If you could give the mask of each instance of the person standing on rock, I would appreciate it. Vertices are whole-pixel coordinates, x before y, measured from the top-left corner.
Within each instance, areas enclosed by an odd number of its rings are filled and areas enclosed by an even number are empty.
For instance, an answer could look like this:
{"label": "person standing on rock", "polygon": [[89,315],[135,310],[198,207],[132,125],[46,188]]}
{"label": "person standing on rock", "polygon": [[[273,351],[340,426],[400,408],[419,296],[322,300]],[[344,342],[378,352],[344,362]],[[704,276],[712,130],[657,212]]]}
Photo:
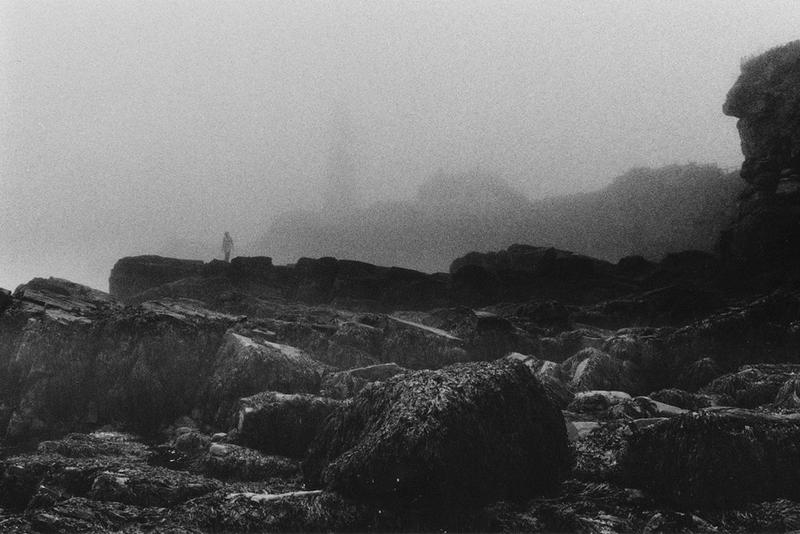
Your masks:
{"label": "person standing on rock", "polygon": [[229,263],[230,258],[233,248],[233,240],[229,233],[230,232],[225,231],[222,244],[222,250],[224,254],[224,261]]}

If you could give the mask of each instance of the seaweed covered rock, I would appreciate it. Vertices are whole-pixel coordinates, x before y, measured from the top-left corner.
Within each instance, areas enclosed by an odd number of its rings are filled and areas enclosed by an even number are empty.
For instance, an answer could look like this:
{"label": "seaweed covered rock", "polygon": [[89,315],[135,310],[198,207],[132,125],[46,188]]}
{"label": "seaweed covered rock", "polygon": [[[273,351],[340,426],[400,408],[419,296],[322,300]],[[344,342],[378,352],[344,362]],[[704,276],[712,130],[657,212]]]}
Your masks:
{"label": "seaweed covered rock", "polygon": [[580,351],[561,364],[562,375],[570,388],[574,391],[601,390],[618,390],[628,392],[636,392],[641,388],[637,388],[631,374],[634,364],[615,358],[600,350],[592,348],[588,348]]}
{"label": "seaweed covered rock", "polygon": [[647,396],[656,401],[688,410],[694,411],[714,405],[714,400],[711,396],[707,395],[691,393],[677,388],[667,388],[652,393]]}
{"label": "seaweed covered rock", "polygon": [[240,400],[240,406],[238,414],[238,427],[239,438],[242,444],[266,453],[298,458],[305,457],[309,445],[321,427],[326,417],[341,403],[337,400],[305,394],[285,394],[274,392],[263,392]]}
{"label": "seaweed covered rock", "polygon": [[464,340],[443,330],[397,317],[390,316],[383,333],[384,337],[381,349],[381,362],[395,362],[401,366],[412,369],[425,369],[438,368],[455,363],[468,361],[469,356],[466,350]]}
{"label": "seaweed covered rock", "polygon": [[168,511],[167,524],[172,528],[179,526],[199,532],[364,532],[371,523],[375,514],[366,506],[348,501],[336,494],[316,491],[300,491],[272,494],[223,490],[192,500]]}
{"label": "seaweed covered rock", "polygon": [[347,405],[334,412],[313,444],[304,466],[304,474],[309,485],[326,487],[345,495],[400,505],[414,504],[431,508],[456,507],[502,499],[520,499],[557,490],[570,465],[565,425],[561,413],[548,399],[542,387],[526,367],[518,362],[498,361],[454,365],[437,371],[424,370],[394,377],[385,382],[368,385]]}
{"label": "seaweed covered rock", "polygon": [[265,455],[248,448],[226,443],[215,443],[210,446],[207,453],[202,458],[200,468],[203,474],[227,481],[261,481],[276,478],[290,478],[299,475],[300,470],[298,461],[286,457]]}
{"label": "seaweed covered rock", "polygon": [[730,404],[744,408],[753,408],[774,402],[779,391],[786,381],[800,373],[800,365],[784,364],[759,364],[742,366],[737,372],[724,375],[714,380],[705,387],[702,392],[721,396],[721,400],[730,400]]}
{"label": "seaweed covered rock", "polygon": [[329,368],[325,365],[313,359],[300,349],[291,346],[253,338],[230,332],[226,334],[218,352],[214,372],[210,377],[206,398],[206,412],[209,420],[222,428],[230,427],[237,412],[237,405],[240,398],[266,391],[277,391],[287,393],[319,393],[322,376]]}
{"label": "seaweed covered rock", "polygon": [[756,502],[782,497],[796,500],[800,498],[800,485],[797,478],[800,471],[800,417],[771,415],[740,409],[730,409],[717,411],[686,414],[640,430],[630,440],[626,454],[621,461],[624,476],[628,483],[681,506],[698,507],[726,507],[748,502]]}
{"label": "seaweed covered rock", "polygon": [[122,422],[137,432],[152,433],[165,423],[190,412],[195,406],[225,330],[240,321],[238,317],[216,313],[187,301],[166,300],[125,307],[108,295],[90,288],[59,279],[35,279],[17,289],[12,306],[0,317],[0,431],[6,439],[21,441],[33,438],[45,438],[70,431],[96,428],[105,424]]}
{"label": "seaweed covered rock", "polygon": [[690,392],[695,392],[722,374],[721,370],[713,358],[701,358],[688,366],[678,377],[678,385]]}
{"label": "seaweed covered rock", "polygon": [[325,396],[337,399],[344,399],[352,397],[360,391],[363,387],[372,382],[385,380],[395,375],[407,371],[394,363],[385,363],[328,374],[323,378],[321,394]]}
{"label": "seaweed covered rock", "polygon": [[561,379],[561,374],[559,365],[551,361],[539,359],[533,356],[516,353],[512,353],[506,356],[506,359],[522,362],[540,382],[544,388],[549,399],[559,408],[564,409],[571,403],[575,395],[567,387]]}
{"label": "seaweed covered rock", "polygon": [[795,376],[786,380],[777,393],[774,401],[774,405],[776,408],[795,411],[800,410],[800,377]]}

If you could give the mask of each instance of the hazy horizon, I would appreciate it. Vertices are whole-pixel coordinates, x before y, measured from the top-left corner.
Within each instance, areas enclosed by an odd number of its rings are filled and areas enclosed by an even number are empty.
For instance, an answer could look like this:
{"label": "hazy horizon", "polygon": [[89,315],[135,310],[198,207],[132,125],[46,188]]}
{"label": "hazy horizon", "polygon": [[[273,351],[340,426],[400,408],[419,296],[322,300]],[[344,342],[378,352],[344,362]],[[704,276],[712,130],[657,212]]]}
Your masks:
{"label": "hazy horizon", "polygon": [[11,289],[36,276],[58,276],[106,290],[108,274],[115,260],[126,255],[180,251],[209,260],[217,254],[224,230],[236,238],[238,254],[271,254],[251,247],[277,214],[294,209],[319,210],[325,205],[326,177],[343,119],[348,122],[347,150],[360,202],[413,197],[419,184],[438,171],[457,173],[476,169],[494,173],[530,198],[598,189],[631,167],[696,162],[736,168],[742,161],[735,121],[720,112],[725,95],[738,76],[740,59],[798,38],[800,3],[788,1],[464,2],[163,2],[105,1],[40,2],[0,0],[0,249],[0,287]]}

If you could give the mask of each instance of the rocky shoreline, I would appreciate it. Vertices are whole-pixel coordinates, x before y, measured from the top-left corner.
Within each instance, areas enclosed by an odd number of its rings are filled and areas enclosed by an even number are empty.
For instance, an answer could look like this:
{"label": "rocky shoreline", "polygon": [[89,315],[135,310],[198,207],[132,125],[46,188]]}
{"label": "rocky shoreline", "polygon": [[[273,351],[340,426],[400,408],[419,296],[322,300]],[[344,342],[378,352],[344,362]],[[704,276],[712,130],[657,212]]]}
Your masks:
{"label": "rocky shoreline", "polygon": [[668,255],[658,263],[631,256],[615,264],[551,248],[515,245],[498,252],[471,253],[454,261],[449,273],[431,274],[334,258],[302,259],[293,265],[274,266],[270,258],[235,258],[230,264],[145,256],[120,259],[110,274],[110,294],[56,278],[37,278],[0,297],[0,532],[330,532],[334,531],[665,532],[788,532],[800,530],[800,293],[796,176],[800,176],[797,105],[798,45],[797,41],[748,61],[724,108],[739,117],[745,155],[742,176],[750,186],[738,218],[721,240],[718,254],[687,251]]}

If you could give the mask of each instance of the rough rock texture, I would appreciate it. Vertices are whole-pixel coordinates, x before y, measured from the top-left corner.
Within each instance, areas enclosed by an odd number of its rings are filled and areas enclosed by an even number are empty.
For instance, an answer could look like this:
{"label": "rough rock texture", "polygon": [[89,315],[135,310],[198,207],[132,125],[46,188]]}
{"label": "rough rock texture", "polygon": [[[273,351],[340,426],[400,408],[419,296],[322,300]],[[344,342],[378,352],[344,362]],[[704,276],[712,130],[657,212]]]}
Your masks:
{"label": "rough rock texture", "polygon": [[455,365],[438,371],[421,371],[394,377],[385,382],[367,386],[350,403],[333,413],[313,446],[303,468],[308,484],[325,486],[342,494],[402,505],[417,503],[434,509],[502,499],[517,499],[554,491],[569,468],[566,434],[562,416],[524,365],[509,361]]}
{"label": "rough rock texture", "polygon": [[800,238],[800,88],[800,41],[794,41],[743,62],[741,75],[729,92],[723,108],[725,113],[739,118],[738,125],[744,159],[740,176],[749,184],[737,218],[731,227],[723,235],[719,245],[723,254],[749,271],[769,271],[791,272],[790,265],[798,265]]}
{"label": "rough rock texture", "polygon": [[264,391],[274,391],[286,393],[319,393],[323,374],[330,368],[313,359],[297,348],[264,340],[260,340],[230,332],[225,335],[215,359],[215,365],[209,380],[205,395],[207,419],[221,428],[228,428],[232,426],[237,413],[237,406],[239,399]]}
{"label": "rough rock texture", "polygon": [[620,359],[615,358],[600,350],[589,348],[580,351],[561,364],[561,372],[569,388],[574,391],[603,390],[616,390],[638,392],[641,388],[637,387],[632,376],[633,365]]}
{"label": "rough rock texture", "polygon": [[700,394],[691,393],[677,388],[669,388],[654,392],[648,395],[651,399],[681,408],[694,411],[714,405],[714,400],[711,396]]}
{"label": "rough rock texture", "polygon": [[797,297],[790,293],[778,291],[754,300],[748,299],[741,303],[708,316],[704,319],[685,326],[665,335],[663,339],[665,350],[664,361],[670,366],[663,375],[667,383],[653,386],[660,388],[668,387],[685,374],[692,363],[703,358],[712,358],[720,370],[729,372],[742,365],[759,362],[774,363],[797,362],[800,346],[800,303]]}
{"label": "rough rock texture", "polygon": [[800,470],[800,418],[772,415],[744,410],[730,410],[687,414],[641,430],[630,441],[627,453],[622,462],[626,479],[636,487],[641,487],[655,496],[664,498],[677,504],[693,507],[722,507],[783,497],[796,500],[800,498],[800,487],[797,483],[797,474]]}
{"label": "rough rock texture", "polygon": [[125,299],[149,288],[161,285],[178,280],[199,275],[204,262],[197,260],[184,260],[151,255],[146,256],[126,257],[116,262],[109,279],[109,292],[116,297]]}
{"label": "rough rock texture", "polygon": [[228,481],[262,481],[277,478],[294,478],[300,474],[300,466],[298,461],[286,457],[262,454],[252,449],[227,443],[222,444],[216,443],[211,445],[201,459],[200,470],[205,475]]}
{"label": "rough rock texture", "polygon": [[562,409],[566,408],[574,398],[574,393],[562,382],[560,366],[554,362],[546,360],[541,360],[532,356],[516,353],[512,353],[505,357],[510,360],[518,361],[524,364],[538,381],[542,384],[549,399],[558,407]]}
{"label": "rough rock texture", "polygon": [[780,388],[775,397],[774,404],[775,408],[796,411],[800,411],[800,376],[794,376],[794,377],[787,379]]}
{"label": "rough rock texture", "polygon": [[305,457],[308,447],[321,428],[328,415],[342,403],[329,398],[298,394],[285,394],[273,392],[264,392],[240,400],[237,427],[240,442],[249,447],[270,454],[299,458]]}
{"label": "rough rock texture", "polygon": [[718,396],[718,402],[744,408],[752,408],[773,403],[779,392],[786,382],[800,375],[800,364],[754,364],[744,366],[734,373],[724,375],[714,380],[701,390],[704,393]]}
{"label": "rough rock texture", "polygon": [[323,379],[321,394],[327,397],[338,399],[344,399],[352,397],[360,391],[365,386],[370,383],[385,380],[399,374],[407,372],[407,370],[394,363],[386,363],[327,374]]}
{"label": "rough rock texture", "polygon": [[213,363],[217,348],[225,330],[237,322],[238,318],[204,310],[196,305],[179,302],[154,302],[135,308],[124,308],[106,294],[64,281],[51,279],[20,286],[14,296],[14,303],[0,319],[0,425],[9,439],[23,439],[121,421],[142,432],[154,431],[159,425],[190,412],[195,406],[202,382]]}

